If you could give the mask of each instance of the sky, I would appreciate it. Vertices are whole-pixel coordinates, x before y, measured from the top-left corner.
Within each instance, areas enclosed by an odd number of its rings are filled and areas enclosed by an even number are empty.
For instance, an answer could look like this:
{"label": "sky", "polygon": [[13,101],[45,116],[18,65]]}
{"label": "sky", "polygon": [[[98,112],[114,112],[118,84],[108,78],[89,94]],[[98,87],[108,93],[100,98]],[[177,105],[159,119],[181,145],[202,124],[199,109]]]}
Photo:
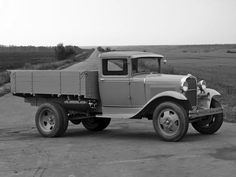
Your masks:
{"label": "sky", "polygon": [[90,46],[131,45],[166,45],[189,44],[221,44],[236,43],[236,0],[0,0],[0,45],[22,45],[53,46],[62,43],[66,45]]}

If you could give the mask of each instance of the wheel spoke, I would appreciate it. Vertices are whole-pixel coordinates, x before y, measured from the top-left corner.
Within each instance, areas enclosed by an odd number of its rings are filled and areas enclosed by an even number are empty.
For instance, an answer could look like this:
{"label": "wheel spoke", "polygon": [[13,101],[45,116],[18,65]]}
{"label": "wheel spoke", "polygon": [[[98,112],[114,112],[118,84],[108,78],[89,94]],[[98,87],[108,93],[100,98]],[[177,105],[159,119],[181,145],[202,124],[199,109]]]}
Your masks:
{"label": "wheel spoke", "polygon": [[55,117],[56,116],[52,115],[49,117],[49,121],[51,125],[53,123],[54,125],[55,121]]}
{"label": "wheel spoke", "polygon": [[163,130],[167,133],[171,132],[170,131],[167,125],[163,125]]}
{"label": "wheel spoke", "polygon": [[164,126],[165,124],[166,119],[164,117],[162,118],[161,116],[160,120],[160,124]]}
{"label": "wheel spoke", "polygon": [[47,126],[48,122],[46,121],[44,121],[42,122],[43,126]]}
{"label": "wheel spoke", "polygon": [[165,111],[164,113],[164,117],[170,117],[170,111]]}
{"label": "wheel spoke", "polygon": [[43,116],[42,119],[43,122],[48,122],[49,118],[49,116]]}
{"label": "wheel spoke", "polygon": [[50,125],[48,121],[45,127],[45,129],[50,130],[51,125]]}
{"label": "wheel spoke", "polygon": [[173,122],[173,123],[170,128],[172,130],[170,131],[174,131],[173,132],[177,130],[179,126],[178,126],[177,122]]}
{"label": "wheel spoke", "polygon": [[54,127],[54,125],[50,125],[49,131],[50,129],[51,131]]}
{"label": "wheel spoke", "polygon": [[179,119],[176,113],[172,114],[170,114],[171,119],[174,123],[179,120]]}

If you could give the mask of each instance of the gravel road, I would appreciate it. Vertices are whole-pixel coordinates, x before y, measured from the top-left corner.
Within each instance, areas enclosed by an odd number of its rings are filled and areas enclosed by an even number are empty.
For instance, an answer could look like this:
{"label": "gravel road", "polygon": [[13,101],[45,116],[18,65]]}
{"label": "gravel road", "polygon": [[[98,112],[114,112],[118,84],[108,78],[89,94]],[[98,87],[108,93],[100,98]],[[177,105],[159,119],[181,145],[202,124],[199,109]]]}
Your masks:
{"label": "gravel road", "polygon": [[151,176],[172,177],[182,177],[186,176],[203,177],[233,177],[236,173],[236,124],[224,123],[223,126],[217,134],[208,136],[201,135],[191,128],[183,141],[175,143],[165,142],[158,139],[154,132],[151,121],[145,120],[112,120],[111,124],[105,131],[97,133],[92,133],[87,131],[80,125],[74,125],[70,124],[69,128],[64,137],[56,138],[44,138],[39,135],[34,124],[34,116],[36,108],[24,103],[24,99],[8,94],[0,98],[0,177],[16,176],[25,177],[108,177],[147,177]]}

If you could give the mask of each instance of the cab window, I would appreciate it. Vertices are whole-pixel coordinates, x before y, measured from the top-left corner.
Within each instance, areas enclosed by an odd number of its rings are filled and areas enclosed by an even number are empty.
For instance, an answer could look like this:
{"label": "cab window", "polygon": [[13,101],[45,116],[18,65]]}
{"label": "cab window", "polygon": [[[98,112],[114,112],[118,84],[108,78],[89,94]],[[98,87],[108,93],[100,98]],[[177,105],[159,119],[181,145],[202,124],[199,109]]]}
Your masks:
{"label": "cab window", "polygon": [[104,59],[102,60],[103,70],[103,75],[126,75],[128,74],[128,70],[127,59]]}

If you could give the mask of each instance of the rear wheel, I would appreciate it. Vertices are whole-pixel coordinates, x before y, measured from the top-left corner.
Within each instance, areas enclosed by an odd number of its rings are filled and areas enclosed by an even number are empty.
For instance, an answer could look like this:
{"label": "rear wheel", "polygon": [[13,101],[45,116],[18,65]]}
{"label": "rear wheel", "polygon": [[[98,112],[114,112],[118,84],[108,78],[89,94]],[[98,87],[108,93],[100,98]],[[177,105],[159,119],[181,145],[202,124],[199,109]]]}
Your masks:
{"label": "rear wheel", "polygon": [[[192,125],[196,131],[197,130],[199,133],[204,134],[212,134],[218,131],[221,126],[223,122],[223,113],[215,115],[207,116],[200,121],[194,122],[193,121]],[[221,107],[221,104],[219,102],[214,99],[212,99],[211,108],[214,108]]]}
{"label": "rear wheel", "polygon": [[68,118],[65,112],[65,111],[59,104],[55,103],[43,103],[38,109],[35,116],[35,120],[36,126],[39,132],[42,136],[49,137],[55,137],[62,136],[65,132],[68,126]]}
{"label": "rear wheel", "polygon": [[153,116],[153,125],[156,132],[158,136],[162,139],[166,141],[178,141],[182,139],[185,135],[188,129],[188,119],[186,113],[186,112],[183,107],[175,103],[171,102],[164,102],[159,105],[158,105],[154,111]]}
{"label": "rear wheel", "polygon": [[82,122],[83,126],[88,130],[93,131],[100,131],[105,129],[110,123],[111,119],[109,118],[89,118],[87,119],[83,119]]}

